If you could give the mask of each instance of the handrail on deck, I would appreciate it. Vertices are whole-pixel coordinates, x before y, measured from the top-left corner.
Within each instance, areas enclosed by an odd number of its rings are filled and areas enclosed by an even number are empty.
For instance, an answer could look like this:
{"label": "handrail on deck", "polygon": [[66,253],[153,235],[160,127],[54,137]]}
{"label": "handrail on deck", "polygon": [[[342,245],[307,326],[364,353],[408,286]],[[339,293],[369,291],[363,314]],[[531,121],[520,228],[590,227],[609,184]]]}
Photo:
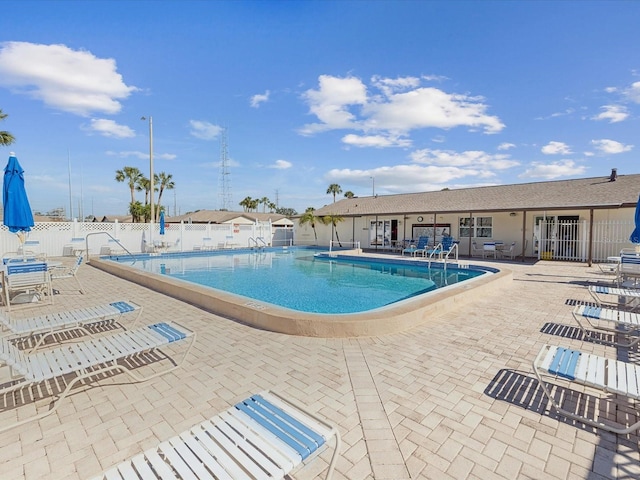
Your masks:
{"label": "handrail on deck", "polygon": [[89,246],[89,237],[95,235],[106,235],[109,237],[117,244],[134,259],[133,263],[135,264],[136,258],[119,240],[114,237],[108,232],[91,232],[86,235],[85,238],[87,257],[85,262],[90,263]]}

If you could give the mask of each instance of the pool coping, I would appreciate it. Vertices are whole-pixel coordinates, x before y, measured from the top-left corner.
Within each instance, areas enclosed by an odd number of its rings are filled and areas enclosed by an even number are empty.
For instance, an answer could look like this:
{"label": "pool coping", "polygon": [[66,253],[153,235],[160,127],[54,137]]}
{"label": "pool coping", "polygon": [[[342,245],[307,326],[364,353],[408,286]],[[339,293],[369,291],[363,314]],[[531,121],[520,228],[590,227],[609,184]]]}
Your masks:
{"label": "pool coping", "polygon": [[[103,258],[92,257],[88,265],[198,307],[204,310],[256,328],[290,335],[331,338],[366,337],[398,333],[429,322],[430,317],[473,304],[474,300],[490,291],[500,290],[514,278],[510,269],[501,269],[492,274],[486,275],[370,311],[344,314],[320,314],[296,311],[231,293],[185,282],[169,277],[147,272]],[[378,256],[363,254],[359,258],[380,261]]]}

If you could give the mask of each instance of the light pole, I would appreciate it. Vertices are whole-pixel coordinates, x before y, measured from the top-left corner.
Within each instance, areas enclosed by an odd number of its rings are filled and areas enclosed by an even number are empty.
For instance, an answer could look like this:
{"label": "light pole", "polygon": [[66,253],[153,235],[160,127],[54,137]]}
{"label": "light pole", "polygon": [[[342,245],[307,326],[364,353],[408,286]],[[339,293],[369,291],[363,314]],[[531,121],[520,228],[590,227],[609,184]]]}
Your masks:
{"label": "light pole", "polygon": [[372,196],[375,197],[375,177],[371,176],[370,178],[372,179]]}
{"label": "light pole", "polygon": [[[149,148],[150,170],[150,176],[149,180],[150,184],[150,213],[151,223],[155,222],[154,199],[154,180],[153,157],[153,135],[152,116],[150,116],[148,120],[149,120]],[[141,120],[146,120],[146,117],[142,116]]]}

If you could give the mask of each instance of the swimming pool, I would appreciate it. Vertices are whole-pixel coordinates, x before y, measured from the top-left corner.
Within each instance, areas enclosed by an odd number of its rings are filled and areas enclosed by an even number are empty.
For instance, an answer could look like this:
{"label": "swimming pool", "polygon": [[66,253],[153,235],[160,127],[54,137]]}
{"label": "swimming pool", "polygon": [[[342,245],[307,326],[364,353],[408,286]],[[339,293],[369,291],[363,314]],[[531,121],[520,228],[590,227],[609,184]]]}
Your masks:
{"label": "swimming pool", "polygon": [[[465,307],[473,308],[474,301],[492,292],[501,291],[514,278],[510,270],[493,268],[489,265],[473,265],[463,262],[469,270],[478,270],[486,273],[469,280],[408,297],[371,310],[349,313],[336,313],[324,314],[297,310],[279,306],[269,302],[201,285],[173,277],[175,267],[169,261],[178,260],[178,265],[208,261],[223,262],[221,255],[226,255],[227,267],[236,269],[240,261],[232,260],[239,251],[229,252],[189,252],[157,256],[147,255],[137,255],[134,262],[128,257],[119,262],[107,257],[89,257],[88,265],[160,293],[193,305],[216,315],[211,321],[233,320],[254,328],[292,335],[341,338],[385,335],[405,331],[413,327],[441,319],[447,312],[454,310],[460,314],[466,314]],[[398,267],[398,262],[405,261],[404,265],[421,264],[422,269],[428,269],[426,261],[364,254],[358,250],[347,252],[339,252],[337,260],[370,261],[382,263],[387,272],[378,275],[393,275],[389,270]],[[263,262],[255,262],[251,267],[257,271],[249,284],[254,291],[265,289],[267,281],[260,281],[266,267]],[[292,297],[305,298],[304,292],[296,286],[287,289]],[[157,270],[136,268],[138,263],[157,264]],[[336,268],[336,261],[324,264],[329,269]],[[345,295],[339,292],[336,296],[344,300]],[[152,319],[158,319],[163,316],[156,314]],[[279,262],[282,258],[275,259],[270,263]],[[449,267],[446,272],[453,273]],[[438,266],[432,265],[434,271]],[[360,268],[354,265],[352,269]]]}
{"label": "swimming pool", "polygon": [[[483,270],[448,267],[446,273],[439,263],[429,268],[425,262],[393,262],[368,259],[334,258],[313,255],[317,250],[293,248],[252,251],[216,252],[207,255],[181,256],[149,256],[136,261],[133,267],[150,272],[244,296],[256,300],[299,311],[326,314],[341,314],[367,311],[382,307],[485,274]],[[131,261],[119,260],[126,263]]]}

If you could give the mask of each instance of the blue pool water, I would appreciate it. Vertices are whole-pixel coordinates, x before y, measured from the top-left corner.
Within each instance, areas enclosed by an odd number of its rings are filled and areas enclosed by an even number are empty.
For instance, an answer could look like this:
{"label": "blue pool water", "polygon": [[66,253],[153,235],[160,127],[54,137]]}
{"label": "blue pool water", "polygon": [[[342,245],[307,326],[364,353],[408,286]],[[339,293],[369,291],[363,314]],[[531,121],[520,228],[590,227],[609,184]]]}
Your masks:
{"label": "blue pool water", "polygon": [[[348,260],[315,256],[313,250],[292,248],[288,250],[213,252],[207,254],[154,256],[139,257],[132,266],[147,271],[237,294],[257,300],[300,311],[329,314],[362,312],[378,308],[446,286],[473,278],[486,273],[482,270],[449,268],[445,271],[434,263],[429,269],[425,262],[407,264],[386,261]],[[121,259],[122,264],[132,262]]]}

